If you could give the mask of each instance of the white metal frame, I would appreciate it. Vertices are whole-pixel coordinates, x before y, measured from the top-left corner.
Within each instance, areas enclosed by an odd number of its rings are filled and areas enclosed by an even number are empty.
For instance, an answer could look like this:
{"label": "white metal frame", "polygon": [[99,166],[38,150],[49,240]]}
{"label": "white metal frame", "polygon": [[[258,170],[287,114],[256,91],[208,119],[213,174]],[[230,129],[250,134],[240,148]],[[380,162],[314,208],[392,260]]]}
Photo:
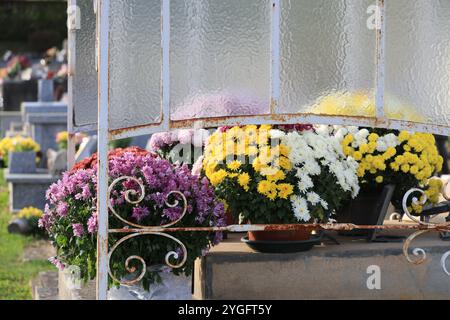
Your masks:
{"label": "white metal frame", "polygon": [[[385,7],[384,0],[376,0],[382,15],[380,27],[376,32],[376,117],[337,116],[331,115],[303,114],[277,114],[276,110],[279,104],[281,84],[280,73],[280,36],[281,18],[280,7],[282,0],[271,0],[272,19],[271,24],[271,104],[270,108],[271,114],[240,117],[224,117],[197,119],[189,119],[181,121],[171,121],[170,115],[170,0],[162,0],[161,17],[162,17],[161,32],[162,65],[161,80],[161,122],[116,130],[109,130],[109,80],[110,76],[109,63],[109,0],[99,0],[97,9],[98,21],[98,81],[99,85],[98,100],[98,220],[99,227],[98,234],[97,299],[106,299],[108,283],[108,197],[108,168],[107,164],[108,140],[130,137],[170,130],[176,128],[187,128],[195,126],[214,127],[223,125],[264,124],[278,124],[315,123],[336,125],[341,124],[360,126],[381,127],[429,132],[450,135],[450,128],[446,126],[389,119],[385,117],[384,103],[385,39]],[[73,49],[73,43],[69,42],[69,47]],[[76,0],[69,0],[69,3],[76,3]]]}
{"label": "white metal frame", "polygon": [[98,110],[98,166],[97,199],[98,221],[97,252],[97,299],[102,300],[106,300],[107,296],[108,282],[108,267],[107,263],[108,249],[108,183],[109,179],[108,168],[108,150],[109,134],[108,130],[109,114],[109,0],[102,0],[97,2],[97,11],[99,22],[99,41],[98,45],[99,51],[98,58],[99,80],[98,101],[99,105]]}

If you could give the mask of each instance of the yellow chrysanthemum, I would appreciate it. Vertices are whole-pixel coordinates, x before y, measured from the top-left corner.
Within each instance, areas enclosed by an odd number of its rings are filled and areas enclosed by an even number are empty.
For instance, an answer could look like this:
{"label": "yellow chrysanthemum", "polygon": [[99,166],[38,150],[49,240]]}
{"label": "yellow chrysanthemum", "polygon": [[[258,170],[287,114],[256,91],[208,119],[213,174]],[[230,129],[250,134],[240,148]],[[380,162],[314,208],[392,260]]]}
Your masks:
{"label": "yellow chrysanthemum", "polygon": [[273,183],[267,180],[263,180],[258,183],[257,191],[261,194],[265,195],[269,193],[272,187]]}
{"label": "yellow chrysanthemum", "polygon": [[235,160],[233,161],[227,165],[228,169],[232,170],[233,171],[237,171],[241,166],[241,162],[237,160]]}
{"label": "yellow chrysanthemum", "polygon": [[398,137],[399,141],[402,142],[407,141],[410,137],[410,136],[409,132],[405,131],[401,131]]}
{"label": "yellow chrysanthemum", "polygon": [[256,172],[260,172],[264,166],[264,164],[262,163],[260,158],[258,157],[259,158],[255,158],[252,164],[253,168]]}
{"label": "yellow chrysanthemum", "polygon": [[359,148],[359,150],[362,154],[366,154],[368,152],[369,148],[368,144],[361,144]]}
{"label": "yellow chrysanthemum", "polygon": [[278,194],[279,198],[284,199],[288,199],[289,196],[293,194],[294,188],[292,185],[287,183],[282,183],[284,184],[280,184],[277,186],[278,190]]}
{"label": "yellow chrysanthemum", "polygon": [[225,178],[226,178],[228,174],[225,170],[221,169],[211,175],[210,180],[212,185],[215,186],[216,186],[223,182]]}
{"label": "yellow chrysanthemum", "polygon": [[379,136],[379,135],[375,133],[371,133],[368,137],[369,142],[376,142],[378,140]]}
{"label": "yellow chrysanthemum", "polygon": [[18,215],[16,216],[20,219],[28,219],[33,217],[36,218],[40,218],[44,215],[43,214],[42,210],[32,207],[26,207],[19,211]]}
{"label": "yellow chrysanthemum", "polygon": [[291,170],[292,168],[292,164],[288,158],[284,157],[280,157],[278,161],[279,161],[279,165],[282,166],[280,167],[286,170]]}
{"label": "yellow chrysanthemum", "polygon": [[56,142],[59,143],[68,141],[68,132],[66,131],[61,131],[63,132],[59,132],[56,137]]}
{"label": "yellow chrysanthemum", "polygon": [[353,158],[357,161],[358,161],[362,160],[362,153],[359,151],[357,151],[353,153]]}
{"label": "yellow chrysanthemum", "polygon": [[283,180],[287,177],[286,176],[283,170],[278,170],[275,174],[266,176],[267,180],[275,182],[282,180]]}
{"label": "yellow chrysanthemum", "polygon": [[279,147],[279,151],[281,156],[283,156],[288,157],[290,153],[290,152],[289,148],[285,145],[284,144],[280,144]]}
{"label": "yellow chrysanthemum", "polygon": [[248,186],[251,180],[250,175],[247,173],[243,173],[238,176],[238,182],[240,186],[244,188],[245,191],[247,191],[249,190],[249,186]]}

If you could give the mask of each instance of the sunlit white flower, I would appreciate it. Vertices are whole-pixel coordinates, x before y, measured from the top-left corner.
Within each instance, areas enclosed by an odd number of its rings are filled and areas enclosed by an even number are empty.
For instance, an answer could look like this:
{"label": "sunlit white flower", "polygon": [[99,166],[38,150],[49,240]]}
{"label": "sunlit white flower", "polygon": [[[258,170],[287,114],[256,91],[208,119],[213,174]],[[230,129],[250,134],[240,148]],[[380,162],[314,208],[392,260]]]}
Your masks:
{"label": "sunlit white flower", "polygon": [[307,199],[312,205],[316,205],[317,204],[322,200],[318,194],[314,192],[309,192],[307,195]]}
{"label": "sunlit white flower", "polygon": [[308,222],[311,218],[306,199],[296,196],[292,196],[291,199],[291,204],[294,212],[294,216],[296,217],[298,221],[301,221]]}
{"label": "sunlit white flower", "polygon": [[275,129],[273,129],[269,131],[270,137],[274,139],[280,139],[284,137],[285,135],[285,133],[283,131]]}

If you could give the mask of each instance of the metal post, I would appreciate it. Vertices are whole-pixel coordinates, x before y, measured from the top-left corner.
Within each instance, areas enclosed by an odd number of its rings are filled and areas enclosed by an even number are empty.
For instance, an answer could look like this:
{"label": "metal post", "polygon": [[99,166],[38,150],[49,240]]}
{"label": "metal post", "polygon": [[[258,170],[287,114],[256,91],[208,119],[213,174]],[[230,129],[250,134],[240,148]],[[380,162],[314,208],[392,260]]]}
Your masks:
{"label": "metal post", "polygon": [[280,46],[281,22],[280,24],[281,16],[281,0],[272,0],[272,11],[271,34],[271,100],[270,113],[275,114],[278,107],[279,102],[281,85],[280,74],[280,53],[281,51]]}
{"label": "metal post", "polygon": [[162,0],[161,15],[162,22],[161,33],[162,62],[162,73],[161,77],[162,89],[162,107],[163,127],[166,132],[170,129],[170,34],[170,0]]}
{"label": "metal post", "polygon": [[385,88],[385,0],[377,0],[377,7],[379,14],[377,17],[376,42],[376,91],[375,95],[376,114],[376,118],[383,119],[385,116],[384,94]]}
{"label": "metal post", "polygon": [[108,278],[108,187],[108,150],[109,130],[108,126],[109,96],[109,18],[109,0],[102,0],[97,2],[99,3],[99,45],[98,64],[99,68],[98,81],[98,86],[99,90],[98,95],[98,157],[97,164],[98,168],[97,181],[97,199],[98,221],[97,252],[97,300],[107,300]]}
{"label": "metal post", "polygon": [[[75,147],[74,140],[73,116],[74,112],[73,99],[73,77],[75,72],[76,50],[76,29],[78,26],[72,24],[71,21],[68,21],[68,101],[67,124],[67,128],[69,135],[68,139],[67,154],[67,167],[68,169],[72,168],[75,163]],[[72,10],[77,7],[77,0],[68,0],[68,15],[73,14]],[[68,19],[74,18],[69,16],[68,16]],[[74,14],[77,14],[76,10]],[[75,17],[75,21],[78,17]]]}

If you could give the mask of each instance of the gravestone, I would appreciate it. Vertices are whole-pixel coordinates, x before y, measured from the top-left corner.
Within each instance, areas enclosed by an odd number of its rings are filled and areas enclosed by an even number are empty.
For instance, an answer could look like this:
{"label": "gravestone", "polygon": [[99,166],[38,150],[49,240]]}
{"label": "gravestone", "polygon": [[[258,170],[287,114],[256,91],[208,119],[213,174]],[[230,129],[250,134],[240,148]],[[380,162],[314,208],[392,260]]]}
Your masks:
{"label": "gravestone", "polygon": [[43,155],[39,166],[44,168],[47,160],[46,155],[46,151],[49,149],[58,149],[58,146],[56,142],[56,137],[59,132],[63,131],[67,131],[67,106],[65,103],[55,102],[26,102],[22,104],[22,119],[23,123],[27,123],[29,125],[30,135],[41,147]]}
{"label": "gravestone", "polygon": [[[408,262],[402,252],[402,245],[397,243],[370,243],[353,241],[332,233],[339,240],[340,245],[326,243],[307,252],[283,254],[263,254],[255,252],[240,241],[242,234],[229,234],[229,238],[217,246],[211,249],[208,255],[196,260],[194,275],[194,295],[195,299],[232,300],[303,299],[367,299],[371,300],[384,299],[406,300],[413,299],[447,299],[450,295],[449,279],[442,269],[440,262],[442,257],[448,250],[448,243],[441,241],[436,233],[425,234],[414,241],[413,248],[424,248],[429,259],[423,264],[415,265]],[[368,271],[370,266],[377,266],[382,270],[381,290],[369,290],[367,283],[371,275]]]}
{"label": "gravestone", "polygon": [[38,101],[41,102],[52,102],[54,99],[54,83],[52,79],[39,79],[38,82]]}
{"label": "gravestone", "polygon": [[0,139],[4,137],[5,137],[7,131],[11,128],[11,124],[14,123],[21,123],[21,121],[22,117],[20,112],[13,111],[0,111]]}
{"label": "gravestone", "polygon": [[3,111],[20,111],[21,105],[23,102],[30,101],[36,101],[38,97],[37,95],[38,87],[37,80],[29,80],[25,81],[19,80],[5,80],[2,85],[3,107]]}
{"label": "gravestone", "polygon": [[44,210],[46,200],[45,199],[45,193],[50,185],[58,180],[59,176],[53,176],[46,171],[47,170],[38,169],[36,173],[32,174],[10,174],[7,169],[5,172],[5,179],[8,183],[9,193],[10,193],[9,206],[10,212],[17,212],[26,207],[33,207]]}

